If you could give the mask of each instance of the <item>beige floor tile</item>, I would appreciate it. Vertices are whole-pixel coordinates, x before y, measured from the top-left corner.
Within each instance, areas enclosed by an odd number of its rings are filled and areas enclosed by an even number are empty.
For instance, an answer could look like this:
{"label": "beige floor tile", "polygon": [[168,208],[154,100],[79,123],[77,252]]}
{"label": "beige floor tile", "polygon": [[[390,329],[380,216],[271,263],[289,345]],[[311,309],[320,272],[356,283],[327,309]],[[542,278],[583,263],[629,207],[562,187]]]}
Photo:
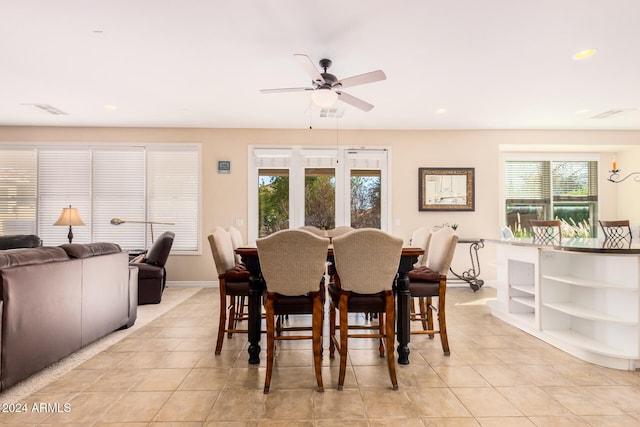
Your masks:
{"label": "beige floor tile", "polygon": [[485,418],[478,418],[478,421],[482,427],[502,427],[506,426],[513,427],[535,427],[535,424],[529,419],[525,417],[487,417]]}
{"label": "beige floor tile", "polygon": [[181,422],[190,421],[202,421],[206,418],[218,397],[220,392],[218,391],[175,391],[169,398],[156,415],[153,421],[177,421]]}
{"label": "beige floor tile", "polygon": [[518,417],[523,416],[522,412],[518,410],[516,406],[510,402],[495,389],[486,387],[473,387],[469,388],[451,388],[452,391],[460,400],[471,413],[475,417],[479,418],[484,417]]}
{"label": "beige floor tile", "polygon": [[197,366],[200,361],[208,353],[195,351],[193,352],[175,351],[170,353],[160,361],[159,368],[193,368]]}
{"label": "beige floor tile", "polygon": [[598,396],[588,387],[542,387],[542,389],[563,405],[571,410],[575,414],[584,416],[587,415],[621,415],[622,411],[615,406],[610,402],[604,401]]}
{"label": "beige floor tile", "polygon": [[638,419],[628,415],[621,415],[617,416],[584,416],[582,417],[590,426],[595,427],[637,427],[639,424]]}
{"label": "beige floor tile", "polygon": [[85,423],[89,423],[96,420],[96,418],[100,419],[102,414],[115,405],[120,395],[118,392],[100,393],[87,392],[79,394],[72,398],[67,402],[59,402],[63,404],[68,404],[63,411],[54,413],[45,419],[45,423],[65,423],[70,422]]}
{"label": "beige floor tile", "polygon": [[145,376],[133,389],[135,391],[160,391],[164,390],[168,391],[172,391],[177,389],[191,371],[190,369],[150,369]]}
{"label": "beige floor tile", "polygon": [[419,388],[403,389],[406,393],[416,409],[422,417],[451,417],[455,418],[460,417],[471,417],[471,414],[456,395],[448,388],[443,387],[438,388]]}
{"label": "beige floor tile", "polygon": [[472,368],[468,366],[460,366],[456,365],[452,366],[438,365],[440,366],[434,366],[434,370],[439,377],[444,381],[447,386],[452,387],[489,387],[490,385],[485,379]]}
{"label": "beige floor tile", "polygon": [[497,387],[497,390],[519,409],[525,416],[572,415],[571,411],[562,405],[554,398],[546,393],[541,389],[535,386]]}
{"label": "beige floor tile", "polygon": [[321,393],[317,393],[313,395],[313,403],[314,419],[319,420],[325,420],[332,419],[336,423],[339,419],[341,423],[346,420],[361,420],[366,417],[364,403],[358,389],[345,389],[341,391],[333,389],[328,389]]}
{"label": "beige floor tile", "polygon": [[581,417],[573,415],[567,416],[554,416],[540,417],[534,416],[529,418],[536,426],[541,427],[592,427],[586,420]]}
{"label": "beige floor tile", "polygon": [[476,419],[471,417],[463,418],[458,418],[449,417],[445,418],[422,418],[423,425],[427,427],[479,427],[480,425]]}
{"label": "beige floor tile", "polygon": [[286,390],[278,391],[274,390],[267,395],[265,401],[265,409],[263,417],[272,420],[313,420],[313,395],[318,392],[314,390],[294,390],[296,391]]}
{"label": "beige floor tile", "polygon": [[103,371],[102,375],[95,381],[87,387],[86,391],[100,392],[119,391],[127,391],[132,389],[140,382],[147,378],[148,374],[148,370],[123,370],[111,369],[113,370]]}
{"label": "beige floor tile", "polygon": [[231,370],[224,368],[193,368],[187,375],[178,387],[178,390],[220,390],[224,389],[229,379]]}
{"label": "beige floor tile", "polygon": [[115,400],[110,408],[104,415],[103,420],[107,422],[145,422],[152,421],[155,416],[161,408],[171,396],[172,392],[166,391],[142,391],[138,392],[134,391],[120,395],[119,399]]}
{"label": "beige floor tile", "polygon": [[265,403],[268,395],[265,395],[262,390],[230,389],[232,390],[223,390],[220,394],[206,418],[206,421],[211,422],[235,421],[240,422],[255,421],[259,420],[264,416],[265,410]]}
{"label": "beige floor tile", "polygon": [[360,389],[364,403],[367,416],[371,419],[384,419],[417,418],[421,416],[411,400],[403,389],[393,391],[390,387],[385,389]]}
{"label": "beige floor tile", "polygon": [[495,387],[502,386],[511,386],[526,385],[531,384],[521,374],[510,367],[506,365],[475,365],[471,367],[477,372],[491,385]]}

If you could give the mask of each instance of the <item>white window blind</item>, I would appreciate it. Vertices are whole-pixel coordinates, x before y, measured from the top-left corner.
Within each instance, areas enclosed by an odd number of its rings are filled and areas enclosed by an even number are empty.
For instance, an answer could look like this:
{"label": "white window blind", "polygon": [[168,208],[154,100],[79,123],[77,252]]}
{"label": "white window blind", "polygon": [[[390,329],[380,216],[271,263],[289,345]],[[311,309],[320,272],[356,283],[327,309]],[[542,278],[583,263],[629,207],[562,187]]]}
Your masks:
{"label": "white window blind", "polygon": [[43,241],[43,245],[56,246],[67,242],[68,226],[54,226],[63,208],[71,206],[77,209],[80,217],[86,226],[73,226],[73,243],[86,243],[91,242],[91,167],[90,160],[92,152],[88,149],[47,149],[39,149],[38,172],[38,234]]}
{"label": "white window blind", "polygon": [[199,201],[199,179],[200,173],[199,152],[196,146],[191,149],[179,148],[152,147],[147,150],[147,215],[148,221],[165,222],[173,222],[174,225],[154,224],[154,232],[156,236],[167,229],[175,232],[175,238],[172,249],[176,251],[193,251],[198,249],[199,239],[199,214],[200,210]]}
{"label": "white window blind", "polygon": [[[80,147],[76,145],[51,147],[36,145],[29,149],[7,146],[0,147],[0,235],[17,234],[39,234],[46,246],[67,243],[68,226],[53,226],[62,210],[70,205],[76,208],[85,225],[73,227],[74,243],[105,241],[121,244],[124,250],[150,248],[152,241],[150,225],[136,222],[150,221],[171,223],[154,225],[155,238],[167,229],[176,233],[172,253],[197,253],[200,249],[200,150],[196,144],[160,145],[141,145],[135,146],[106,146]],[[115,217],[126,222],[120,225],[111,225]]]}
{"label": "white window blind", "polygon": [[93,241],[118,242],[123,248],[132,249],[145,248],[146,235],[149,231],[149,226],[142,223],[128,222],[118,225],[111,224],[111,220],[115,218],[127,221],[145,221],[145,188],[146,184],[145,161],[145,152],[142,147],[94,149],[92,162],[93,168]]}
{"label": "white window blind", "polygon": [[504,179],[505,198],[509,200],[538,201],[544,203],[550,203],[550,166],[548,161],[505,161]]}
{"label": "white window blind", "polygon": [[34,148],[28,149],[8,149],[0,148],[0,235],[31,234],[36,234],[37,181],[37,152]]}

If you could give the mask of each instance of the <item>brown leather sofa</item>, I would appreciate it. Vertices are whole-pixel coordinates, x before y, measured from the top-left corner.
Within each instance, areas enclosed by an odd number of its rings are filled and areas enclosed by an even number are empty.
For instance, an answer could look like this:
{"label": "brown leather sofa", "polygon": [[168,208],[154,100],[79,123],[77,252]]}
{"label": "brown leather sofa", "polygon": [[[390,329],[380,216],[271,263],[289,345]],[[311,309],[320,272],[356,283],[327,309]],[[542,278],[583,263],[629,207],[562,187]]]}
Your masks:
{"label": "brown leather sofa", "polygon": [[133,326],[137,316],[137,268],[128,266],[128,254],[114,243],[93,243],[89,244],[68,244],[57,247],[45,247],[0,251],[0,303],[1,323],[0,350],[0,390],[3,390],[98,339],[118,329]]}

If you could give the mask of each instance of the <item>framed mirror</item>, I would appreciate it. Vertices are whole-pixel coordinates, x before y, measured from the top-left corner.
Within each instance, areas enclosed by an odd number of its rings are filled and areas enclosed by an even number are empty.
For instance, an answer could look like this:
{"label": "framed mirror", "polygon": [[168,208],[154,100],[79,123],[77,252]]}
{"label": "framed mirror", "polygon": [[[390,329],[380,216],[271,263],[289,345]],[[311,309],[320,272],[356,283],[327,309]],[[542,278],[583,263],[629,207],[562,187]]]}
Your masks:
{"label": "framed mirror", "polygon": [[419,168],[419,211],[475,211],[474,181],[474,168]]}

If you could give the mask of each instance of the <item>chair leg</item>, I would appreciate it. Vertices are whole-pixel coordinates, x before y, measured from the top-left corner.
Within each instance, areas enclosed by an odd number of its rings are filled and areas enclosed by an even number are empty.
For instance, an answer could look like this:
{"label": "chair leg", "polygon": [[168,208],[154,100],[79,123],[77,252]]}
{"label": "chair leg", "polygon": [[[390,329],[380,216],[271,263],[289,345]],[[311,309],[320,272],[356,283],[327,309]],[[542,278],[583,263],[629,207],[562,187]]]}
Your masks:
{"label": "chair leg", "polygon": [[441,290],[438,303],[438,314],[439,330],[443,352],[445,356],[449,356],[450,352],[447,334],[446,324],[445,305],[445,295]]}
{"label": "chair leg", "polygon": [[329,354],[330,358],[335,358],[335,345],[336,319],[336,309],[332,302],[331,304],[330,302],[329,319]]}
{"label": "chair leg", "polygon": [[319,293],[313,296],[313,305],[314,303],[312,318],[312,328],[313,350],[315,374],[319,392],[324,392],[323,383],[321,369],[322,371],[322,340],[323,318],[323,308],[321,299]]}
{"label": "chair leg", "polygon": [[381,312],[378,317],[379,317],[379,353],[380,357],[384,357],[385,353],[384,343],[385,329],[385,316],[383,316]]}
{"label": "chair leg", "polygon": [[236,307],[237,297],[233,296],[230,299],[229,312],[229,316],[227,329],[228,333],[227,334],[228,338],[232,338],[233,334],[231,330],[235,329],[235,326],[237,322],[236,317]]}
{"label": "chair leg", "polygon": [[389,290],[386,296],[386,335],[387,357],[389,372],[393,390],[398,390],[398,385],[396,372],[394,355],[395,333],[395,311],[393,294]]}
{"label": "chair leg", "polygon": [[273,370],[275,351],[275,328],[273,300],[269,296],[265,302],[267,337],[267,364],[264,388],[264,394],[269,393],[271,379]]}
{"label": "chair leg", "polygon": [[423,297],[419,297],[419,302],[420,316],[423,330],[429,330],[427,322],[427,311],[430,307],[425,307],[425,298]]}
{"label": "chair leg", "polygon": [[339,350],[340,354],[340,367],[338,385],[338,390],[342,390],[343,388],[346,373],[346,369],[348,350],[348,295],[343,293],[340,297],[339,309],[340,315],[340,346]]}
{"label": "chair leg", "polygon": [[[427,325],[427,329],[425,330],[432,331],[434,330],[432,298],[432,297],[427,297],[426,299],[426,303]],[[430,339],[434,339],[434,334],[432,333],[428,335]]]}
{"label": "chair leg", "polygon": [[220,313],[217,340],[215,351],[215,355],[220,355],[223,344],[225,329],[226,319],[227,305],[226,307],[227,301],[225,285],[222,278],[220,281],[220,286],[219,290],[220,296]]}

